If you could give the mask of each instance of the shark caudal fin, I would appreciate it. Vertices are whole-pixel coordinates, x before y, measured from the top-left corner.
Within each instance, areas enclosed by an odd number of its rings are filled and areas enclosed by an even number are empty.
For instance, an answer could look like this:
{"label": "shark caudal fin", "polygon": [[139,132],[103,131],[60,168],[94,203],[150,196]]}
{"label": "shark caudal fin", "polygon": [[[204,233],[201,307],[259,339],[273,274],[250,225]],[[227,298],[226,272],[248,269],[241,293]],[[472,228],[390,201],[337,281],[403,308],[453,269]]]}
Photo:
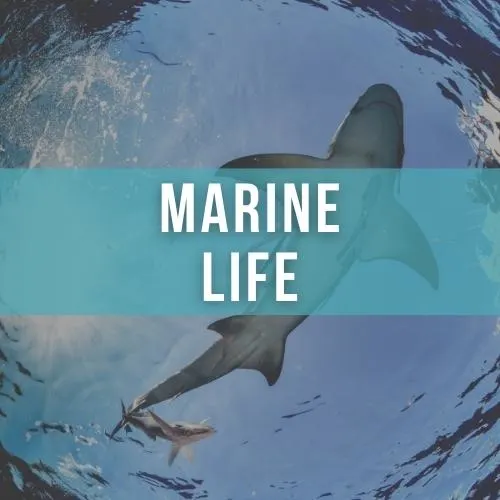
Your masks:
{"label": "shark caudal fin", "polygon": [[[260,335],[263,328],[268,328],[267,324],[261,324],[266,318],[252,315],[237,315],[218,320],[209,325],[207,328],[220,334],[223,338],[225,342],[232,343],[235,336],[243,335],[251,337],[255,336],[256,347],[253,353],[244,360],[238,368],[245,369],[250,369],[258,371],[266,378],[269,386],[273,386],[279,378],[282,372],[285,350],[286,341],[289,331],[283,331],[281,335],[274,334],[270,343],[266,343],[264,338],[256,338]],[[224,356],[230,355],[230,349],[224,349]],[[269,322],[274,320],[267,318]]]}
{"label": "shark caudal fin", "polygon": [[360,241],[357,253],[360,261],[369,261],[381,259],[398,261],[406,265],[426,280],[436,291],[439,286],[439,272],[436,258],[426,237],[416,221],[398,201],[391,196],[372,206],[367,215],[366,225]]}
{"label": "shark caudal fin", "polygon": [[127,424],[127,414],[123,400],[120,400],[122,417],[118,424],[116,425],[112,431],[109,436],[110,439],[113,439],[116,434]]}

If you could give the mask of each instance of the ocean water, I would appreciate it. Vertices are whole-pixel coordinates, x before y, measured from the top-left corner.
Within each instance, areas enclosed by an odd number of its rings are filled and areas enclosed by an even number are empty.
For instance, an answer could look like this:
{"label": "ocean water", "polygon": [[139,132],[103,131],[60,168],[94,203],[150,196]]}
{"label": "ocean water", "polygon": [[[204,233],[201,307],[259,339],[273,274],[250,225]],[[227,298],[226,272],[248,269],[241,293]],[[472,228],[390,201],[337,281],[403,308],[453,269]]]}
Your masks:
{"label": "ocean water", "polygon": [[[204,318],[81,317],[2,317],[0,333],[0,499],[199,499],[224,500],[403,499],[492,499],[500,497],[499,429],[500,405],[500,328],[497,318],[449,317],[309,317],[288,339],[283,375],[275,386],[269,388],[260,374],[242,370],[154,409],[165,419],[198,422],[208,418],[218,433],[194,445],[194,460],[180,457],[168,467],[169,442],[153,442],[139,431],[121,432],[113,442],[106,435],[120,417],[120,398],[126,403],[189,362],[217,339]],[[11,0],[0,5],[0,166],[5,167],[118,167],[218,166],[235,157],[256,152],[293,152],[323,156],[335,129],[361,93],[372,83],[385,82],[397,88],[405,105],[405,168],[496,168],[500,163],[500,5],[492,0],[448,1],[182,0],[141,2],[101,0]],[[491,264],[500,248],[500,224],[491,207],[478,205],[484,212],[484,231],[490,258],[475,262],[495,283],[500,281]]]}

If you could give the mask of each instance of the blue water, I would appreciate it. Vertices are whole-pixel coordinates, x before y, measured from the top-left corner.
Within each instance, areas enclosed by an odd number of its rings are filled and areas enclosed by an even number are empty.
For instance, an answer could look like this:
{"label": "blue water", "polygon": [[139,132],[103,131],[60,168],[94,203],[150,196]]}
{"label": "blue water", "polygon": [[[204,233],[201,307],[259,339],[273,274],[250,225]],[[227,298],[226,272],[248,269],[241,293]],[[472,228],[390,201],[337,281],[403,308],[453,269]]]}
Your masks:
{"label": "blue water", "polygon": [[[194,445],[194,462],[181,457],[168,468],[169,443],[153,443],[138,431],[118,434],[119,442],[110,442],[105,434],[120,417],[120,398],[127,402],[189,362],[216,339],[203,318],[8,317],[2,319],[0,398],[0,498],[208,499],[212,500],[358,498],[486,499],[499,497],[500,338],[496,318],[309,318],[289,337],[283,373],[276,386],[269,388],[260,374],[241,370],[156,409],[164,419],[196,422],[208,418],[217,435]],[[285,151],[323,156],[335,129],[360,94],[372,83],[388,82],[398,90],[405,104],[406,152],[404,167],[496,167],[500,160],[500,5],[492,1],[287,1],[181,0],[145,2],[14,0],[0,6],[0,164],[5,167],[216,166],[244,153]]]}

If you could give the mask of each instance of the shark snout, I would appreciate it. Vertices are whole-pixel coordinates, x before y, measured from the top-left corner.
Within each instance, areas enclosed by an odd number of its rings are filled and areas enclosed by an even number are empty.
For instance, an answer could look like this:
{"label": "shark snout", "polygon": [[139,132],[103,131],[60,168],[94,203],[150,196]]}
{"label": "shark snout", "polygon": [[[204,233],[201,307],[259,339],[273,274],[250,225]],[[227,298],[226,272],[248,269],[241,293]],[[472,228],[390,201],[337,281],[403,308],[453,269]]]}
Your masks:
{"label": "shark snout", "polygon": [[350,165],[354,163],[360,163],[354,166],[364,166],[382,168],[392,167],[401,168],[403,159],[404,149],[403,104],[397,91],[388,84],[375,84],[368,88],[365,93],[361,96],[338,130],[335,139],[335,144],[331,152],[338,156],[337,163]]}
{"label": "shark snout", "polygon": [[[403,127],[403,105],[400,97],[397,91],[391,86],[387,84],[375,84],[368,88],[366,92],[359,98],[354,108],[354,114],[360,113],[363,114],[363,120],[368,120],[366,125],[370,126],[380,127],[382,123],[390,121],[395,121],[396,127]],[[371,124],[369,119],[371,115]]]}
{"label": "shark snout", "polygon": [[356,106],[365,107],[377,103],[383,103],[393,107],[396,112],[402,114],[402,109],[403,107],[401,99],[397,91],[391,86],[387,84],[379,83],[369,87],[359,99]]}

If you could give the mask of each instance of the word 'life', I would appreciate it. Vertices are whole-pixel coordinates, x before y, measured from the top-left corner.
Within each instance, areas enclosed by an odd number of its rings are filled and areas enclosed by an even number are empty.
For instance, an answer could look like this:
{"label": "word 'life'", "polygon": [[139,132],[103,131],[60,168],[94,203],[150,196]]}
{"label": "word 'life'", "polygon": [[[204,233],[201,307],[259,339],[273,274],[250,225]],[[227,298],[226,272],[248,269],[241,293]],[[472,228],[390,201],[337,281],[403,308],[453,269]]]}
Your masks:
{"label": "word 'life'", "polygon": [[[294,280],[295,274],[291,272],[285,272],[285,261],[293,260],[297,260],[297,252],[277,252],[275,255],[275,271],[276,291],[275,298],[277,302],[297,302],[297,293],[285,293],[285,282]],[[247,299],[250,303],[257,301],[257,282],[267,282],[267,275],[262,272],[257,272],[257,263],[260,261],[269,261],[269,252],[250,252],[246,255],[248,260],[247,275],[248,290]],[[225,301],[225,297],[224,293],[215,293],[213,290],[213,274],[212,252],[204,252],[203,257],[203,298],[205,302],[221,302]],[[231,252],[230,263],[231,271],[230,275],[231,277],[230,286],[231,290],[230,297],[232,302],[240,302],[240,268],[241,258],[239,252]]]}

